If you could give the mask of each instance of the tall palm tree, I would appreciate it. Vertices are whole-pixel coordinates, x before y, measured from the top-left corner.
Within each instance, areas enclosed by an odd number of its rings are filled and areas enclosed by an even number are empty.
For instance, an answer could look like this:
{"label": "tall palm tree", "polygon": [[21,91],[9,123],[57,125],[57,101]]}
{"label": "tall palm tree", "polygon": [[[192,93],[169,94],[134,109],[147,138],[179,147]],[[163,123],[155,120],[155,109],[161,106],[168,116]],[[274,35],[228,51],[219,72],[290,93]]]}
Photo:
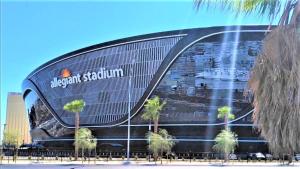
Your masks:
{"label": "tall palm tree", "polygon": [[157,96],[153,97],[155,98],[148,99],[146,104],[145,105],[145,110],[142,116],[143,119],[145,120],[149,120],[153,121],[154,125],[154,133],[157,133],[158,131],[158,123],[160,115],[160,112],[166,103],[165,101],[161,102],[159,97]]}
{"label": "tall palm tree", "polygon": [[228,127],[228,120],[233,120],[235,118],[234,114],[231,113],[231,108],[228,106],[225,106],[218,108],[218,116],[216,116],[220,119],[224,119],[225,127],[226,130],[230,129]]}
{"label": "tall palm tree", "polygon": [[[229,130],[228,123],[229,120],[233,120],[235,118],[234,114],[231,113],[231,108],[228,106],[224,106],[219,108],[218,109],[218,116],[216,116],[220,119],[224,119],[225,127],[225,129],[220,132],[215,139],[216,143],[214,147],[217,151],[225,153],[224,154],[224,161],[227,162],[228,160],[228,154],[233,151],[236,145],[234,139],[232,138],[236,138],[236,134],[235,134]],[[219,148],[223,146],[225,147],[221,148]]]}
{"label": "tall palm tree", "polygon": [[79,159],[78,158],[78,132],[80,120],[79,119],[79,113],[82,112],[83,109],[85,105],[85,103],[82,99],[80,100],[74,100],[64,105],[63,109],[70,112],[75,113],[75,160]]}
{"label": "tall palm tree", "polygon": [[[285,1],[275,0],[246,0],[240,1],[220,0],[214,2],[220,2],[221,6],[238,13],[243,12],[249,13],[258,11],[260,15],[268,15],[271,22],[277,15],[281,15],[278,27],[266,36],[263,43],[263,49],[257,58],[249,81],[249,85],[254,94],[254,111],[253,118],[254,122],[260,131],[262,136],[267,140],[270,149],[274,154],[285,153],[300,152],[300,133],[298,130],[300,127],[299,121],[300,117],[300,54],[300,0],[289,0]],[[214,4],[208,0],[195,0],[195,5],[198,10],[200,6]]]}

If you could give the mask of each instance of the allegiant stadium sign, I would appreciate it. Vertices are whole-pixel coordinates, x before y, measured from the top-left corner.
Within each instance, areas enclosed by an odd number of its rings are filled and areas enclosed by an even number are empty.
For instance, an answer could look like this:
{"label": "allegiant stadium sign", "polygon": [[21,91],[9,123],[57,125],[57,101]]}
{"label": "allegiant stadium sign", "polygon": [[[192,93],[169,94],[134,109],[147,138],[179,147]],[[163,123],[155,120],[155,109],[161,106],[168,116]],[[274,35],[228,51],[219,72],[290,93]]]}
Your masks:
{"label": "allegiant stadium sign", "polygon": [[62,88],[66,88],[68,85],[73,84],[85,82],[93,81],[97,80],[106,79],[117,77],[122,77],[124,76],[123,69],[120,68],[107,70],[104,68],[99,68],[101,69],[97,72],[90,72],[90,71],[83,74],[71,75],[71,72],[67,69],[63,69],[61,72],[61,78],[54,77],[52,81],[51,82],[51,88],[62,87]]}

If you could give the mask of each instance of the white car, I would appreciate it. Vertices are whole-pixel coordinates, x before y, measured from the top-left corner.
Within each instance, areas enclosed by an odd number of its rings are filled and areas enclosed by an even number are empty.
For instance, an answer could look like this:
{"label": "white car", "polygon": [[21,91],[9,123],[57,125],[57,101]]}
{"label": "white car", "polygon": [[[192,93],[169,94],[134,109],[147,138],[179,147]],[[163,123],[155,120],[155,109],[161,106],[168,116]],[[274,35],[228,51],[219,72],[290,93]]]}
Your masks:
{"label": "white car", "polygon": [[229,154],[229,159],[232,160],[237,160],[238,159],[236,154]]}
{"label": "white car", "polygon": [[255,157],[258,159],[265,159],[265,157],[262,153],[258,152],[259,153],[255,153]]}

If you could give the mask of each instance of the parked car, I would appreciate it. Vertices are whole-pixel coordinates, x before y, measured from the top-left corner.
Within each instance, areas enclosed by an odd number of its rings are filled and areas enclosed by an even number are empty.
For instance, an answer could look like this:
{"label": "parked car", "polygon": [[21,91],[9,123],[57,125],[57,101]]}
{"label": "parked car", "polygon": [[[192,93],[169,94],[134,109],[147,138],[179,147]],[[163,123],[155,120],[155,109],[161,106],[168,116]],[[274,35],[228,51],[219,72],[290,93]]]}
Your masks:
{"label": "parked car", "polygon": [[32,150],[46,150],[46,149],[43,145],[39,144],[23,144],[18,148],[21,149],[27,150],[25,149]]}
{"label": "parked car", "polygon": [[229,154],[229,160],[237,160],[238,159],[236,154]]}
{"label": "parked car", "polygon": [[295,159],[296,161],[300,161],[300,154],[295,154]]}
{"label": "parked car", "polygon": [[253,160],[263,160],[267,158],[260,152],[256,153],[249,153],[248,157]]}
{"label": "parked car", "polygon": [[265,159],[265,156],[260,152],[256,153],[254,155],[256,159],[261,160]]}
{"label": "parked car", "polygon": [[112,143],[101,143],[100,145],[101,151],[108,153],[109,152],[123,152],[121,151],[125,152],[125,149],[123,145],[122,144]]}
{"label": "parked car", "polygon": [[267,160],[268,160],[272,161],[273,159],[273,155],[269,154],[265,154],[266,161]]}
{"label": "parked car", "polygon": [[168,154],[168,157],[174,159],[178,156],[173,152],[172,152]]}

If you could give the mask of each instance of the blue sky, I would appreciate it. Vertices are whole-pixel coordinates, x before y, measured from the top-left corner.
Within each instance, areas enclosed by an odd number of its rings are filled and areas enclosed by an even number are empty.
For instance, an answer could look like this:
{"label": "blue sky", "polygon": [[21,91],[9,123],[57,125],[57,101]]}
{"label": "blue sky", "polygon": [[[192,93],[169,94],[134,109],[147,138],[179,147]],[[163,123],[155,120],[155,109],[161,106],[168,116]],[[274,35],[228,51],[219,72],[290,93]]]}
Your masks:
{"label": "blue sky", "polygon": [[201,8],[200,12],[196,12],[193,5],[193,1],[173,1],[169,0],[161,1],[156,0],[152,1],[146,1],[52,1],[1,1],[1,89],[1,124],[5,123],[6,106],[7,96],[7,92],[21,92],[21,85],[22,81],[29,73],[42,64],[56,57],[71,51],[91,45],[111,40],[137,35],[163,31],[190,28],[241,24],[254,25],[269,24],[268,18],[255,15],[241,16],[239,20],[231,11],[225,11],[218,8]]}

